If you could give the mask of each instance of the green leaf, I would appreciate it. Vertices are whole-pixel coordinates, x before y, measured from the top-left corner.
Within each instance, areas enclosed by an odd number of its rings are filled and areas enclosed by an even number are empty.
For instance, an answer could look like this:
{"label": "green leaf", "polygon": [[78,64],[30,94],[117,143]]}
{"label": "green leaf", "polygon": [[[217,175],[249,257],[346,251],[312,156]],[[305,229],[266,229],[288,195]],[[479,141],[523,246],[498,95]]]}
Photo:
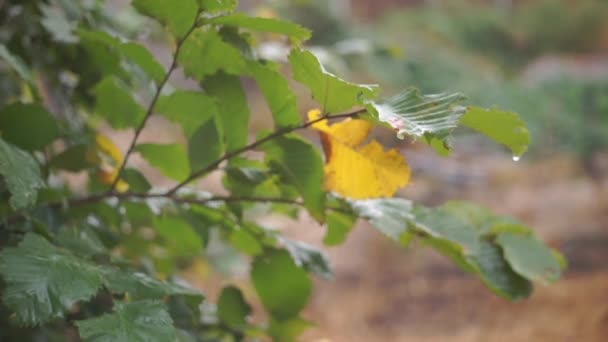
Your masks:
{"label": "green leaf", "polygon": [[425,137],[426,142],[436,149],[439,154],[445,155],[449,149],[449,142],[448,138],[453,129],[457,127],[461,117],[467,109],[459,104],[466,98],[458,93],[446,93],[427,95],[422,95],[417,88],[410,88],[399,94],[380,102],[369,101],[366,106],[371,115],[378,121],[387,125],[396,130],[398,138],[402,139],[407,135],[417,138]]}
{"label": "green leaf", "polygon": [[190,166],[186,152],[183,146],[178,144],[138,144],[135,149],[143,156],[143,158],[147,161],[154,167],[158,169],[163,175],[177,181],[181,181],[187,178],[190,173]]}
{"label": "green leaf", "polygon": [[298,317],[295,317],[290,319],[282,321],[279,321],[271,319],[269,328],[268,329],[268,334],[272,337],[274,341],[289,342],[293,342],[297,341],[299,336],[307,329],[315,325],[310,322]]}
{"label": "green leaf", "polygon": [[92,228],[86,225],[79,225],[81,226],[65,227],[57,234],[57,243],[64,248],[68,249],[74,254],[85,257],[91,257],[97,255],[107,254],[108,251]]}
{"label": "green leaf", "polygon": [[4,291],[3,296],[4,304],[15,313],[15,318],[20,325],[35,325],[49,321],[53,319],[63,317],[63,312],[70,309],[72,305],[79,301],[88,299],[95,295],[103,283],[102,273],[99,267],[77,257],[68,252],[57,248],[38,235],[29,232],[17,247],[5,248],[0,254],[0,272],[7,286]]}
{"label": "green leaf", "polygon": [[10,53],[4,44],[0,44],[0,56],[8,65],[10,67],[18,74],[20,78],[26,81],[31,81],[32,77],[31,76],[31,72],[29,69],[20,58]]}
{"label": "green leaf", "polygon": [[93,90],[96,99],[95,112],[105,118],[114,129],[123,129],[137,127],[142,121],[145,114],[143,108],[135,101],[131,95],[131,91],[124,83],[114,76],[108,76],[99,82]]}
{"label": "green leaf", "polygon": [[518,300],[528,297],[532,291],[532,284],[527,280],[516,273],[513,270],[505,260],[500,247],[486,241],[481,241],[476,255],[470,258],[478,265],[480,277],[483,281],[493,292],[502,297],[512,300]]}
{"label": "green leaf", "polygon": [[524,123],[516,113],[503,111],[496,109],[486,109],[475,107],[468,107],[465,114],[460,119],[460,124],[464,125],[485,135],[491,139],[509,148],[515,157],[523,155],[527,149],[530,142],[529,132]]}
{"label": "green leaf", "polygon": [[0,134],[4,140],[21,148],[30,151],[43,149],[60,135],[59,128],[55,118],[41,106],[37,104],[30,104],[14,103],[4,107],[0,111]]}
{"label": "green leaf", "polygon": [[546,285],[559,279],[561,272],[561,267],[559,261],[554,256],[551,250],[533,237],[506,232],[498,235],[496,241],[502,248],[504,252],[504,256],[515,272],[532,281],[538,281]]}
{"label": "green leaf", "polygon": [[416,229],[422,231],[432,237],[447,240],[459,246],[464,255],[476,255],[479,249],[480,239],[478,232],[470,223],[452,214],[447,210],[443,208],[431,209],[420,207],[416,207],[413,212],[415,217],[414,221],[412,222]]}
{"label": "green leaf", "polygon": [[236,229],[231,232],[229,240],[232,245],[238,250],[248,255],[256,256],[263,252],[263,247],[254,236],[245,230],[241,228],[240,229]]}
{"label": "green leaf", "polygon": [[176,341],[176,331],[173,325],[173,322],[164,304],[159,301],[146,300],[127,303],[115,302],[113,313],[90,319],[74,322],[79,330],[80,337],[86,342],[137,342],[160,341]]}
{"label": "green leaf", "polygon": [[181,0],[177,3],[171,1],[161,0],[134,0],[133,5],[139,12],[156,19],[163,24],[167,26],[170,31],[179,39],[185,36],[185,35],[193,26],[198,16],[199,7],[196,0]]}
{"label": "green leaf", "polygon": [[181,125],[185,135],[189,138],[200,128],[200,126],[218,113],[218,109],[215,100],[211,97],[206,95],[199,91],[178,90],[169,95],[160,97],[155,107],[156,112],[162,115],[171,121]]}
{"label": "green leaf", "polygon": [[89,151],[89,147],[83,144],[77,144],[69,147],[57,155],[52,158],[49,162],[49,167],[57,169],[61,169],[73,172],[77,172],[85,169],[94,165],[94,164],[89,161],[87,157],[87,152]]}
{"label": "green leaf", "polygon": [[239,288],[232,286],[227,286],[222,291],[218,300],[217,307],[217,313],[220,320],[229,326],[237,328],[243,327],[247,324],[246,320],[252,311],[251,307],[245,300]]}
{"label": "green leaf", "polygon": [[305,85],[310,89],[312,96],[323,108],[323,112],[336,113],[350,108],[358,104],[360,97],[366,98],[370,98],[374,97],[377,91],[377,87],[369,85],[358,85],[343,80],[325,70],[321,64],[311,52],[299,49],[293,49],[288,57],[292,68],[293,78]]}
{"label": "green leaf", "polygon": [[212,116],[207,122],[200,126],[190,138],[188,142],[188,154],[191,170],[200,170],[208,166],[222,155],[224,151],[224,147],[222,143],[220,128],[217,124],[219,120]]}
{"label": "green leaf", "polygon": [[140,272],[126,271],[111,269],[105,269],[106,287],[118,293],[129,294],[130,298],[145,299],[161,299],[167,296],[184,296],[189,297],[200,303],[204,297],[202,293],[197,290],[180,285],[159,280]]}
{"label": "green leaf", "polygon": [[214,74],[220,70],[230,74],[239,75],[245,71],[245,62],[238,49],[223,41],[220,35],[214,30],[209,28],[207,29],[198,29],[192,33],[182,46],[178,59],[179,64],[183,66],[185,74],[197,80],[202,82],[206,76]]}
{"label": "green leaf", "polygon": [[39,8],[43,15],[40,23],[51,36],[53,40],[57,42],[70,44],[78,42],[78,38],[74,33],[77,23],[76,21],[68,19],[67,12],[60,7],[43,4],[39,4]]}
{"label": "green leaf", "polygon": [[232,151],[245,145],[247,141],[248,130],[249,110],[246,96],[241,84],[239,76],[233,76],[220,72],[212,76],[207,77],[203,85],[204,89],[220,103],[222,104],[220,114],[218,117],[221,123],[221,127],[230,127],[230,129],[224,129],[224,139],[227,151]]}
{"label": "green leaf", "polygon": [[398,242],[403,234],[408,231],[408,222],[413,218],[412,211],[412,205],[411,201],[399,198],[389,198],[385,199],[351,200],[349,202],[358,216],[367,220],[377,229],[392,239]]}
{"label": "green leaf", "polygon": [[314,146],[302,139],[294,135],[278,137],[267,143],[263,144],[262,148],[266,153],[266,160],[274,166],[280,173],[283,180],[289,184],[295,186],[302,197],[305,206],[313,217],[320,221],[324,221],[324,204],[325,196],[322,185],[323,179],[323,163],[318,151]]}
{"label": "green leaf", "polygon": [[264,254],[256,258],[252,264],[251,277],[253,284],[266,310],[277,320],[285,320],[296,316],[303,309],[307,302],[311,292],[312,284],[305,271],[297,266],[286,251],[271,249]]}
{"label": "green leaf", "polygon": [[271,110],[276,128],[291,127],[299,124],[301,120],[297,107],[296,98],[289,86],[286,78],[277,71],[277,65],[268,63],[264,65],[254,62],[248,63],[249,70],[255,79]]}
{"label": "green leaf", "polygon": [[167,245],[175,251],[179,256],[193,256],[201,253],[203,249],[203,243],[199,235],[195,232],[190,224],[181,217],[164,215],[154,220],[154,226],[157,233],[166,241]]}
{"label": "green leaf", "polygon": [[0,139],[0,174],[5,177],[5,182],[11,194],[10,203],[11,207],[16,210],[31,206],[36,202],[37,194],[38,189],[43,188],[45,185],[41,177],[38,165],[31,155],[24,151]]}
{"label": "green leaf", "polygon": [[291,240],[283,237],[279,237],[279,240],[292,257],[297,266],[301,267],[307,271],[328,279],[332,278],[333,274],[332,274],[327,256],[323,252],[311,245],[298,241]]}
{"label": "green leaf", "polygon": [[129,190],[135,192],[144,193],[149,191],[152,187],[151,185],[142,173],[135,169],[129,168],[125,168],[122,173],[122,177],[129,185]]}
{"label": "green leaf", "polygon": [[200,5],[205,12],[213,12],[211,13],[220,12],[231,12],[235,10],[237,6],[238,2],[237,0],[198,0]]}
{"label": "green leaf", "polygon": [[309,39],[311,35],[310,31],[296,24],[290,22],[272,18],[250,17],[241,13],[237,13],[229,15],[217,17],[207,21],[212,24],[231,26],[265,32],[276,33],[285,35],[295,42],[298,43]]}
{"label": "green leaf", "polygon": [[327,215],[327,231],[323,241],[324,245],[333,246],[342,244],[346,238],[348,234],[352,229],[356,221],[356,216],[346,214],[339,212],[334,211],[330,211]]}

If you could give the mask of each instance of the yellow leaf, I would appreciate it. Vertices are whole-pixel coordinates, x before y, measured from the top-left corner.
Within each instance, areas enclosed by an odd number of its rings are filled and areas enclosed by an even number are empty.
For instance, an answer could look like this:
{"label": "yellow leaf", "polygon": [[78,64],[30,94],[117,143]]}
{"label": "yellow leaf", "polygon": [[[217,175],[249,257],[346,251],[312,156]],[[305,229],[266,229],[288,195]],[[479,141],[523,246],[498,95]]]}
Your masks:
{"label": "yellow leaf", "polygon": [[[374,140],[362,146],[373,125],[365,120],[349,119],[329,126],[326,119],[311,125],[320,132],[327,163],[324,168],[326,189],[346,197],[358,199],[385,197],[390,197],[400,188],[404,186],[409,182],[410,170],[403,156],[395,150],[384,151],[383,147]],[[309,121],[319,118],[321,114],[319,110],[313,110],[308,113]]]}
{"label": "yellow leaf", "polygon": [[123,162],[123,157],[121,152],[118,148],[108,137],[104,135],[98,134],[96,137],[96,145],[99,151],[111,159],[115,165],[119,165]]}

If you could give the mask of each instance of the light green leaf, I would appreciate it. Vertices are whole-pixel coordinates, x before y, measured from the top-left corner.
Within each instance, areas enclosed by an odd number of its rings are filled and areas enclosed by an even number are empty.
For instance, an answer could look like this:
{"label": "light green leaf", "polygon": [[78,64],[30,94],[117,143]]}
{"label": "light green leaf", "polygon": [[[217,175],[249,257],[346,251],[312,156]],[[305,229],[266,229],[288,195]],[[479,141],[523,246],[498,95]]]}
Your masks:
{"label": "light green leaf", "polygon": [[123,129],[137,127],[143,120],[145,113],[143,108],[135,101],[131,95],[131,91],[124,83],[114,76],[108,76],[100,81],[93,90],[96,99],[95,112],[105,118],[114,129]]}
{"label": "light green leaf", "polygon": [[37,195],[37,191],[45,186],[40,174],[40,170],[38,165],[31,155],[20,149],[0,139],[0,174],[4,176],[5,182],[11,194],[10,203],[11,207],[16,210],[31,206],[36,202]]}
{"label": "light green leaf", "polygon": [[254,256],[261,254],[263,251],[263,247],[254,236],[245,230],[241,228],[232,231],[229,238],[230,243],[238,250],[243,253]]}
{"label": "light green leaf", "polygon": [[247,322],[246,321],[247,317],[251,314],[252,310],[250,305],[245,300],[239,288],[232,286],[227,286],[222,291],[218,300],[217,307],[217,313],[220,320],[229,326],[237,328],[246,326]]}
{"label": "light green leaf", "polygon": [[478,251],[480,240],[478,233],[474,227],[468,222],[452,214],[448,210],[441,208],[435,209],[431,209],[420,207],[416,207],[414,211],[415,219],[413,223],[416,229],[420,230],[432,237],[447,240],[456,244],[461,248],[464,255],[476,255]]}
{"label": "light green leaf", "polygon": [[178,90],[169,95],[160,97],[155,107],[156,112],[162,115],[171,121],[181,125],[185,135],[189,138],[200,128],[200,126],[218,113],[218,109],[215,100],[211,97],[206,95],[199,91]]}
{"label": "light green leaf", "polygon": [[179,217],[175,216],[164,215],[154,220],[154,227],[157,233],[162,237],[166,244],[168,246],[174,250],[179,256],[193,256],[201,253],[203,249],[203,243],[199,235],[194,230],[190,223]]}
{"label": "light green leaf", "polygon": [[295,317],[305,306],[311,293],[312,285],[305,271],[297,266],[286,251],[272,249],[255,259],[252,265],[251,274],[251,278],[254,286],[266,310],[276,319],[281,321]]}
{"label": "light green leaf", "polygon": [[224,150],[221,137],[220,128],[217,124],[219,120],[212,116],[206,123],[202,124],[190,138],[188,142],[188,154],[190,165],[192,170],[200,170],[206,167],[219,158],[223,154]]}
{"label": "light green leaf", "polygon": [[235,10],[238,4],[238,0],[198,0],[198,2],[202,8],[206,12],[214,13],[219,12],[231,12]]}
{"label": "light green leaf", "polygon": [[0,56],[8,65],[10,67],[18,74],[20,78],[26,81],[31,81],[31,72],[29,69],[20,58],[10,53],[4,44],[0,44]]}
{"label": "light green leaf", "polygon": [[204,89],[220,103],[222,104],[218,117],[221,123],[221,127],[230,127],[230,129],[224,129],[223,133],[227,151],[232,151],[245,145],[247,141],[249,116],[250,114],[246,96],[241,84],[239,76],[233,76],[220,72],[212,76],[207,77],[203,85]]}
{"label": "light green leaf", "polygon": [[145,300],[128,303],[115,302],[113,313],[90,319],[80,321],[76,321],[80,336],[85,342],[138,342],[161,341],[176,341],[176,331],[173,325],[173,322],[164,304],[159,301]]}
{"label": "light green leaf", "polygon": [[344,242],[348,234],[352,229],[356,221],[356,217],[354,215],[350,215],[339,212],[334,211],[330,211],[327,215],[327,231],[323,241],[324,245],[333,246],[338,245]]}
{"label": "light green leaf", "polygon": [[176,144],[153,144],[140,144],[136,146],[136,149],[142,156],[146,160],[154,167],[158,169],[163,175],[177,181],[182,181],[188,177],[190,173],[190,167],[185,149],[182,145]]}
{"label": "light green leaf", "polygon": [[561,272],[561,267],[559,262],[554,256],[551,250],[533,237],[506,232],[498,235],[496,241],[502,248],[504,252],[504,256],[515,272],[532,281],[537,281],[546,285],[559,279]]}
{"label": "light green leaf", "polygon": [[15,318],[19,324],[32,326],[47,322],[53,319],[63,317],[63,312],[70,309],[72,305],[79,301],[88,299],[95,295],[103,283],[102,273],[99,267],[75,256],[68,252],[57,248],[41,237],[32,233],[28,233],[18,246],[6,248],[0,252],[0,273],[6,284],[3,296],[3,302],[11,310],[15,312]]}
{"label": "light green leaf", "polygon": [[248,67],[249,71],[255,79],[271,110],[276,128],[290,127],[299,124],[301,120],[297,107],[296,98],[289,86],[286,78],[277,71],[278,66],[268,63],[264,65],[254,62],[249,62]]}
{"label": "light green leaf", "polygon": [[12,103],[0,109],[0,134],[4,140],[21,148],[29,151],[36,150],[42,150],[53,141],[61,135],[56,120],[48,111],[38,104],[32,104]]}
{"label": "light green leaf", "polygon": [[448,138],[453,129],[457,127],[461,117],[467,109],[459,104],[466,98],[458,93],[446,93],[427,95],[420,94],[419,89],[410,88],[399,94],[380,102],[369,101],[366,106],[372,117],[380,122],[389,126],[397,132],[397,137],[402,139],[407,135],[416,138],[425,137],[426,142],[436,149],[438,153],[445,155],[449,149],[449,142]]}
{"label": "light green leaf", "polygon": [[67,43],[69,44],[78,42],[78,37],[73,33],[78,24],[76,21],[68,19],[68,17],[64,10],[57,6],[52,6],[41,3],[39,7],[43,15],[43,17],[40,23],[51,35],[54,40],[61,43]]}
{"label": "light green leaf", "polygon": [[486,109],[475,107],[468,107],[465,114],[460,119],[460,124],[482,133],[491,139],[509,148],[515,157],[523,155],[527,149],[530,142],[529,132],[524,123],[516,113],[503,111],[496,109]]}
{"label": "light green leaf", "polygon": [[298,241],[291,240],[283,237],[278,237],[280,242],[289,253],[293,259],[296,265],[306,270],[307,272],[314,273],[327,279],[329,279],[333,276],[328,258],[322,251],[311,245]]}
{"label": "light green leaf", "polygon": [[223,41],[218,32],[210,28],[205,29],[198,29],[192,33],[182,46],[178,59],[179,64],[183,66],[185,74],[201,82],[205,79],[206,76],[214,74],[220,70],[230,74],[238,75],[244,72],[246,68],[245,63],[238,49]]}
{"label": "light green leaf", "polygon": [[403,234],[408,231],[408,222],[413,218],[412,211],[412,205],[411,201],[399,198],[389,198],[385,199],[351,200],[349,202],[358,216],[367,220],[377,229],[392,239],[398,242]]}
{"label": "light green leaf", "polygon": [[177,2],[162,0],[134,0],[133,5],[139,12],[156,19],[163,24],[167,26],[170,31],[179,39],[183,37],[190,29],[194,24],[198,16],[199,7],[196,0],[180,0],[177,4]]}
{"label": "light green leaf", "polygon": [[237,13],[229,15],[217,17],[207,21],[212,24],[231,26],[265,32],[276,33],[285,35],[297,43],[304,41],[309,39],[311,35],[310,31],[294,23],[272,18],[250,17],[241,13]]}
{"label": "light green leaf", "polygon": [[367,85],[359,85],[345,81],[328,72],[311,52],[299,49],[293,49],[288,57],[292,68],[293,78],[305,85],[310,89],[313,98],[322,106],[323,112],[336,113],[350,108],[356,105],[360,102],[360,98],[370,99],[375,96],[377,90],[377,86]]}
{"label": "light green leaf", "polygon": [[269,328],[268,329],[268,334],[272,337],[274,341],[289,342],[293,342],[297,341],[299,336],[307,329],[315,325],[311,322],[298,317],[294,317],[287,320],[280,321],[271,319]]}
{"label": "light green leaf", "polygon": [[320,221],[324,220],[324,205],[325,196],[322,185],[323,179],[323,163],[318,151],[314,146],[302,139],[294,135],[289,135],[276,138],[260,147],[266,152],[266,160],[277,169],[284,181],[289,184],[295,186],[302,197],[305,206],[313,217]]}

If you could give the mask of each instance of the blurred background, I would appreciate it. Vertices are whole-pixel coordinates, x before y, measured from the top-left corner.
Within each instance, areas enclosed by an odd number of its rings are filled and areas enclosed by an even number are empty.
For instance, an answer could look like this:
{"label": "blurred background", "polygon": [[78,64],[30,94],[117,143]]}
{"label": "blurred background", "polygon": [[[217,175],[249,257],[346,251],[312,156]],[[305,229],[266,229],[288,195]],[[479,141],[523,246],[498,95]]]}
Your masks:
{"label": "blurred background", "polygon": [[[539,236],[565,254],[570,265],[563,279],[547,287],[538,286],[530,299],[511,304],[491,294],[480,282],[457,269],[446,258],[415,244],[403,250],[364,223],[358,223],[342,246],[327,249],[335,274],[333,281],[317,280],[312,302],[303,315],[317,324],[304,335],[302,341],[608,341],[608,120],[608,1],[599,0],[480,0],[472,1],[436,0],[241,0],[241,9],[260,16],[288,18],[314,30],[309,46],[331,71],[352,82],[380,83],[386,96],[411,85],[425,92],[457,91],[469,96],[470,103],[518,112],[531,130],[532,144],[527,154],[517,162],[504,149],[466,131],[457,131],[453,155],[448,158],[437,157],[430,148],[413,142],[397,140],[392,131],[378,130],[375,137],[404,154],[413,171],[412,181],[399,195],[427,205],[438,205],[450,199],[470,199],[535,228]],[[242,282],[247,271],[234,253],[218,245],[207,250],[207,258],[191,266],[183,275],[206,292],[214,302],[223,283]],[[129,0],[111,0],[106,3],[123,29],[148,45],[166,66],[170,61],[167,38],[128,8]],[[296,221],[283,217],[262,218],[265,225],[320,247],[325,230],[303,215]],[[253,82],[243,80],[252,110],[251,135],[272,125],[267,107]],[[179,138],[179,128],[156,117],[143,132],[141,141],[171,141]],[[281,60],[286,52],[280,40],[260,42],[256,51],[263,57]],[[292,82],[302,114],[315,106],[304,88]],[[143,168],[152,183],[162,186],[164,180],[141,159],[133,158],[134,166]],[[133,133],[105,131],[125,150]],[[222,192],[221,177],[213,175],[200,186],[213,192]],[[178,74],[171,82],[180,87],[197,86]],[[244,284],[247,301],[256,302],[255,294]],[[307,137],[317,139],[313,131]]]}

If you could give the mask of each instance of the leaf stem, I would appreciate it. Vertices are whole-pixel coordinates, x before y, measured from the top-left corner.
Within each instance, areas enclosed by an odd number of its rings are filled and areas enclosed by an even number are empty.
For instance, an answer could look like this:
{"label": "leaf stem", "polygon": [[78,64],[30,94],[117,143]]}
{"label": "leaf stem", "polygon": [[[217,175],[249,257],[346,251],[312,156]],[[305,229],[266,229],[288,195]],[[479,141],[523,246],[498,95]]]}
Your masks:
{"label": "leaf stem", "polygon": [[[169,68],[161,81],[158,85],[156,90],[148,106],[144,117],[142,121],[135,131],[134,136],[120,166],[117,174],[110,188],[109,193],[113,193],[127,164],[129,157],[133,152],[136,145],[137,141],[147,122],[154,112],[154,108],[161,94],[164,87],[168,81],[172,73],[176,69],[181,48],[186,40],[194,30],[198,27],[197,19],[183,37],[177,41],[175,50],[172,61]],[[200,12],[196,15],[195,19],[199,17]]]}
{"label": "leaf stem", "polygon": [[218,168],[222,162],[226,161],[245,152],[250,151],[268,141],[295,131],[306,128],[318,122],[328,119],[349,118],[354,117],[366,111],[367,110],[363,108],[340,114],[332,115],[327,114],[313,120],[305,122],[300,125],[282,128],[264,137],[238,149],[225,153],[224,155],[207,166],[197,171],[191,173],[189,177],[166,192],[167,195],[171,195],[195,179]]}

